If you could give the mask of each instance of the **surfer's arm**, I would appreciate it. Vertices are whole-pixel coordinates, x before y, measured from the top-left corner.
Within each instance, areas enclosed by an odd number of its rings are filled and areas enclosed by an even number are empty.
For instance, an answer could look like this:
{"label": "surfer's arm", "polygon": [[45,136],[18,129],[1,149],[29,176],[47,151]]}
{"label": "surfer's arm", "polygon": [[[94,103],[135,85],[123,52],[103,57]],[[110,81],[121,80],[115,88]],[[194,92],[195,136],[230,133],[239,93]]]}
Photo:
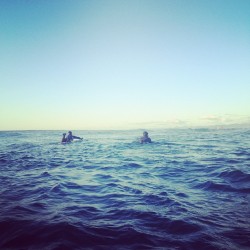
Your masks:
{"label": "surfer's arm", "polygon": [[82,139],[80,140],[84,139],[76,136],[72,136],[74,140],[75,139]]}

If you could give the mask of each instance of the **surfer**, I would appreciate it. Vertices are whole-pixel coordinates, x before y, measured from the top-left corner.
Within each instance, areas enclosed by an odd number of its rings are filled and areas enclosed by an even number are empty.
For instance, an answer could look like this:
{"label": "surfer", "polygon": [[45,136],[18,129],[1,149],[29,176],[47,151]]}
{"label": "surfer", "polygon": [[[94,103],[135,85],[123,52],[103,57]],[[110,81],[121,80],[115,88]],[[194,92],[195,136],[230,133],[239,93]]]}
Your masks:
{"label": "surfer", "polygon": [[84,139],[73,135],[71,131],[69,131],[67,137],[66,138],[66,142],[70,142],[74,140],[72,139],[80,139],[80,140]]}
{"label": "surfer", "polygon": [[140,139],[140,143],[151,143],[151,138],[148,137],[148,133],[149,132],[145,131],[144,130],[143,135]]}
{"label": "surfer", "polygon": [[63,137],[61,142],[63,143],[67,141],[66,138],[66,133],[63,133]]}

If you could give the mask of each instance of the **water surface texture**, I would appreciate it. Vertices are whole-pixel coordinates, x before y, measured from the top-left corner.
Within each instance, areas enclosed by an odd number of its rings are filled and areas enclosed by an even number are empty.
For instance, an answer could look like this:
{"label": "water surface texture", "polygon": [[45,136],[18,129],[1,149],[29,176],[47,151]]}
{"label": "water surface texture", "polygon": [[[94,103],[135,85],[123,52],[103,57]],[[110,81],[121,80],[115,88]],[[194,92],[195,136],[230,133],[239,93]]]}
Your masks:
{"label": "water surface texture", "polygon": [[250,249],[250,211],[249,207],[250,193],[250,129],[170,129],[149,131],[153,144],[139,144],[136,139],[144,132],[140,130],[124,131],[73,131],[77,135],[83,137],[84,141],[63,145],[59,142],[63,131],[42,131],[0,132],[0,249],[171,249],[208,249],[238,250]]}

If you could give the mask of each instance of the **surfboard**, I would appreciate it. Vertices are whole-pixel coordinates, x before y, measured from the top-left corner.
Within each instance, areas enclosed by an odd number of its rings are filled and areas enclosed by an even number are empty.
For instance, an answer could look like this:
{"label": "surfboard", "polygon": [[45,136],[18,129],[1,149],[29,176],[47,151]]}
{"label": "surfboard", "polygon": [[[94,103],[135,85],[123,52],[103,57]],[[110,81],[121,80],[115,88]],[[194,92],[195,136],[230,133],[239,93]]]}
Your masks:
{"label": "surfboard", "polygon": [[84,140],[80,139],[73,139],[72,141],[68,142],[61,142],[61,144],[69,144],[77,142],[81,142]]}

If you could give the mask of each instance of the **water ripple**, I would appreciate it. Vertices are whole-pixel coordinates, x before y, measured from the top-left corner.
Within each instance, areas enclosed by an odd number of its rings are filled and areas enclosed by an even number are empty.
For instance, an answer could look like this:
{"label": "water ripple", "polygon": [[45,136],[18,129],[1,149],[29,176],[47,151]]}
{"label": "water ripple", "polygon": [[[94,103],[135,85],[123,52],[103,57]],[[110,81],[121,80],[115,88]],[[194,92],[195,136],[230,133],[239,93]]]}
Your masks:
{"label": "water ripple", "polygon": [[150,133],[153,140],[153,144],[141,145],[136,140],[140,131],[80,131],[76,133],[84,137],[84,141],[63,145],[58,142],[62,131],[43,131],[1,132],[0,136],[3,142],[0,148],[0,164],[1,168],[0,181],[0,249],[168,249],[173,250],[200,249],[215,250],[219,249],[236,250],[248,249],[250,242],[249,220],[250,182],[249,162],[250,156],[249,131],[244,130],[180,129],[178,130],[160,130]]}

